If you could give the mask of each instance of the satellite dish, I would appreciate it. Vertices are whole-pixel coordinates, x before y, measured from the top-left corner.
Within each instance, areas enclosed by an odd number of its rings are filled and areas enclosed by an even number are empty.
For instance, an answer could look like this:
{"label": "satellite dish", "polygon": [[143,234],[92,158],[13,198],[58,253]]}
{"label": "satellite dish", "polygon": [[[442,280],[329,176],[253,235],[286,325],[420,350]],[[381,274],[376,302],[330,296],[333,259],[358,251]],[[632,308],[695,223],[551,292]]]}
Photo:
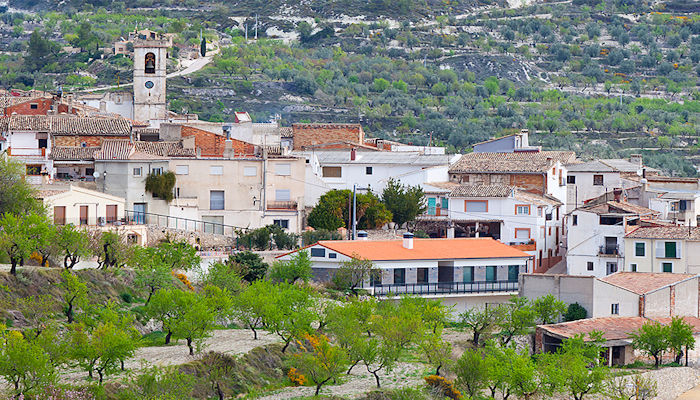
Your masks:
{"label": "satellite dish", "polygon": [[99,172],[96,171],[92,174],[95,179],[98,179],[100,175]]}

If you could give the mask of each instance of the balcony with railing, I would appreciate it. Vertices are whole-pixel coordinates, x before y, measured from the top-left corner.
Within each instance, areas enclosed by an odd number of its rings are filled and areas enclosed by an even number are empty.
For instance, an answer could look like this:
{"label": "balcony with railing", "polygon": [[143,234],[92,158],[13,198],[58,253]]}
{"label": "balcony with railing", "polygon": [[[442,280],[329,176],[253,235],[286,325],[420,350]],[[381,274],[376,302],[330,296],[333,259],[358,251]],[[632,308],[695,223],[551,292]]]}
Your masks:
{"label": "balcony with railing", "polygon": [[439,295],[458,294],[481,293],[518,292],[518,280],[508,281],[489,281],[467,282],[443,282],[421,283],[393,284],[376,284],[368,290],[375,296],[386,296],[390,294],[401,295]]}
{"label": "balcony with railing", "polygon": [[267,202],[267,210],[279,210],[296,211],[297,209],[297,202],[295,201],[271,201]]}
{"label": "balcony with railing", "polygon": [[603,245],[599,246],[599,252],[598,254],[602,256],[611,256],[615,257],[620,256],[619,247],[619,245],[615,244],[617,245]]}
{"label": "balcony with railing", "polygon": [[7,153],[11,156],[21,157],[44,158],[46,157],[46,148],[31,148],[13,147],[9,147]]}

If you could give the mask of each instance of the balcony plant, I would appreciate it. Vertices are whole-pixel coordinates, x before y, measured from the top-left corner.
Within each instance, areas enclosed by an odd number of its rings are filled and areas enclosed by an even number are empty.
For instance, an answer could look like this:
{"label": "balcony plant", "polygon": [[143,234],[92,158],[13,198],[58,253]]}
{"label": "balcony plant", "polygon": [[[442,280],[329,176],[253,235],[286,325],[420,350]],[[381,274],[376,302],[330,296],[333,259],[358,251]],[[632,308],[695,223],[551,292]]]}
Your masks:
{"label": "balcony plant", "polygon": [[174,196],[173,191],[176,181],[175,175],[172,171],[168,171],[161,174],[149,173],[146,179],[145,186],[145,190],[150,193],[155,197],[163,199],[167,202],[173,201]]}

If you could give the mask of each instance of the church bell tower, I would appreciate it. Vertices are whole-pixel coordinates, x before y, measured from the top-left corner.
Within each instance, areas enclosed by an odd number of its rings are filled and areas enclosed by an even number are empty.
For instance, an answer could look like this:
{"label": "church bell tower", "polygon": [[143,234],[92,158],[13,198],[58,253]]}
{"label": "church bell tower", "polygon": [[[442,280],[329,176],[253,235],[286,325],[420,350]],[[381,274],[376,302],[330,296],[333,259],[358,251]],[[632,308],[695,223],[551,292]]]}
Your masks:
{"label": "church bell tower", "polygon": [[151,126],[155,127],[159,126],[160,122],[166,120],[167,115],[166,100],[166,72],[167,50],[171,45],[170,39],[162,37],[158,32],[146,31],[135,32],[133,43],[134,47],[134,73],[133,77],[134,105],[134,119],[138,121],[149,122]]}

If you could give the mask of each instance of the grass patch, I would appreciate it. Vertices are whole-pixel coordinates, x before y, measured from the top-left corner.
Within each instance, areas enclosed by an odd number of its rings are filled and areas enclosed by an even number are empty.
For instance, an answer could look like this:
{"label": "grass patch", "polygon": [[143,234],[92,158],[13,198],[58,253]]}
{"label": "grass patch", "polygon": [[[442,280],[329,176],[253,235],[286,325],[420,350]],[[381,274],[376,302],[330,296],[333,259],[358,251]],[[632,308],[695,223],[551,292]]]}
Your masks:
{"label": "grass patch", "polygon": [[[154,331],[143,335],[141,339],[143,346],[147,347],[158,346],[165,346],[165,337],[167,336],[166,332],[158,331]],[[171,339],[171,344],[173,344],[177,341]]]}

